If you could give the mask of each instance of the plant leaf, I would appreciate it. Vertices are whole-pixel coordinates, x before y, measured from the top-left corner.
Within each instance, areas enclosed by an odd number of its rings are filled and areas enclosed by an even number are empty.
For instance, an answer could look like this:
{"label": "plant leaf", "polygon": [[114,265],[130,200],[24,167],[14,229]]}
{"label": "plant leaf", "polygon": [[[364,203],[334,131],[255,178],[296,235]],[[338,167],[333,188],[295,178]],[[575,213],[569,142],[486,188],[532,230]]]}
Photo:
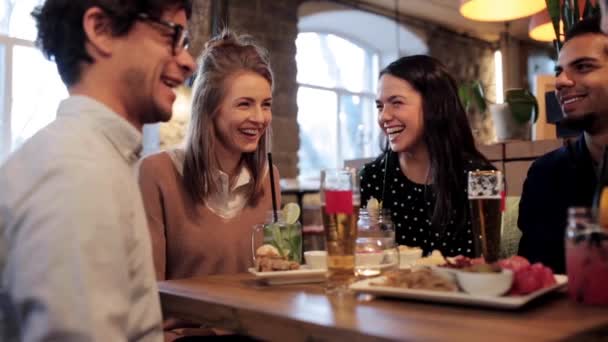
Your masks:
{"label": "plant leaf", "polygon": [[468,112],[470,108],[470,101],[471,103],[469,87],[468,81],[467,83],[461,84],[458,89],[458,95],[461,102],[466,112]]}
{"label": "plant leaf", "polygon": [[546,3],[550,18],[551,18],[552,23],[556,36],[557,42],[560,43],[561,41],[560,31],[559,28],[559,24],[561,17],[560,0],[546,0]]}
{"label": "plant leaf", "polygon": [[475,105],[480,112],[485,112],[487,108],[483,87],[480,81],[475,81],[472,85],[471,91],[473,100]]}
{"label": "plant leaf", "polygon": [[279,225],[275,224],[272,224],[270,228],[272,231],[273,240],[272,243],[278,250],[281,256],[285,257],[285,253],[283,249],[282,238],[280,229]]}
{"label": "plant leaf", "polygon": [[578,2],[579,4],[579,0],[573,0],[574,4],[573,8],[574,7],[572,15],[572,23],[573,25],[577,23],[580,19],[580,14],[579,7]]}
{"label": "plant leaf", "polygon": [[302,243],[302,239],[300,235],[294,235],[288,240],[291,257],[294,261],[301,263],[301,254],[302,252],[301,247]]}
{"label": "plant leaf", "polygon": [[538,115],[538,103],[536,97],[527,90],[525,89],[514,89],[507,93],[506,101],[508,104],[512,115],[516,122],[523,124],[531,121],[536,122]]}
{"label": "plant leaf", "polygon": [[568,32],[572,24],[571,15],[572,11],[571,10],[570,4],[570,0],[564,0],[564,3],[562,9],[562,19],[564,26],[564,33]]}

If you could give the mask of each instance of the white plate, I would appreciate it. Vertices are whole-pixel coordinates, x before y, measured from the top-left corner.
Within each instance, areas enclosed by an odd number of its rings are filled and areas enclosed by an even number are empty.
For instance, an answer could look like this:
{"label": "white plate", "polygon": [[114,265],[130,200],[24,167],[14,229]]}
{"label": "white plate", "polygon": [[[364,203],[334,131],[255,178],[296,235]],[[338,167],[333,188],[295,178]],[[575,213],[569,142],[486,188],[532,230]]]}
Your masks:
{"label": "white plate", "polygon": [[401,288],[385,286],[370,285],[369,281],[378,281],[382,277],[363,280],[352,284],[350,288],[356,292],[361,292],[381,296],[396,297],[401,298],[444,303],[458,304],[470,306],[478,306],[503,309],[515,309],[523,306],[534,299],[552,291],[559,289],[567,284],[567,276],[563,275],[555,275],[556,284],[536,291],[530,294],[523,296],[503,296],[499,297],[487,296],[478,296],[469,294],[462,292],[447,292],[424,290]]}
{"label": "white plate", "polygon": [[304,265],[300,269],[296,270],[263,272],[258,272],[253,268],[249,268],[249,272],[253,274],[257,279],[271,285],[306,283],[324,282],[325,280],[326,269],[311,269]]}

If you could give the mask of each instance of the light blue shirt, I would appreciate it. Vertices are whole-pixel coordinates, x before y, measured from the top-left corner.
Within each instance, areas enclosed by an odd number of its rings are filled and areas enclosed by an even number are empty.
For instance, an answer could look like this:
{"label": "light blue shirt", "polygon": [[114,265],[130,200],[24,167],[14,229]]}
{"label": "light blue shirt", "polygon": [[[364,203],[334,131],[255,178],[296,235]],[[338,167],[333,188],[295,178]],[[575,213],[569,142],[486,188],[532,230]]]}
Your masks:
{"label": "light blue shirt", "polygon": [[72,96],[59,105],[57,119],[30,139],[0,167],[0,341],[49,341],[162,341],[161,315],[148,229],[139,189],[134,171],[141,147],[141,134],[125,120],[99,102],[83,96]]}

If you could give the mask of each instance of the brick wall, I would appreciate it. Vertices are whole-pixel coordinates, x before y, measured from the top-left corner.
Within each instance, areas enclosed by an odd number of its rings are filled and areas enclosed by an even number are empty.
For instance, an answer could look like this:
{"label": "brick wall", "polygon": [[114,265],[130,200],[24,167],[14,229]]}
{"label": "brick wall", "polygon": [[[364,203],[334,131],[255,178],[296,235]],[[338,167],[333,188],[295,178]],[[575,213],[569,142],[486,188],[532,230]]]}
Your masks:
{"label": "brick wall", "polygon": [[[429,32],[427,42],[429,49],[429,54],[443,62],[456,80],[458,84],[468,81],[478,80],[482,82],[486,95],[490,101],[495,102],[495,83],[494,60],[494,51],[490,44],[478,40],[460,36],[448,31],[437,30]],[[481,143],[488,143],[494,140],[494,132],[491,117],[488,110],[486,113],[473,112],[468,113],[470,124],[476,139]]]}

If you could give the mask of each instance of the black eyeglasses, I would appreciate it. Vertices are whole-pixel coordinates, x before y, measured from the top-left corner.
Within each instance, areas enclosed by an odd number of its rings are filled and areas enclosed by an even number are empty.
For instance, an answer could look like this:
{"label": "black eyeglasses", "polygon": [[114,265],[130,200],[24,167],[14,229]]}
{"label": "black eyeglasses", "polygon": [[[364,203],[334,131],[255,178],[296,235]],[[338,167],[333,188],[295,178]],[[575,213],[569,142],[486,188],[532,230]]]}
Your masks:
{"label": "black eyeglasses", "polygon": [[156,18],[154,18],[145,13],[137,13],[137,18],[144,21],[149,21],[164,26],[173,30],[172,39],[172,51],[173,55],[177,55],[187,48],[189,44],[189,37],[188,32],[182,25]]}

